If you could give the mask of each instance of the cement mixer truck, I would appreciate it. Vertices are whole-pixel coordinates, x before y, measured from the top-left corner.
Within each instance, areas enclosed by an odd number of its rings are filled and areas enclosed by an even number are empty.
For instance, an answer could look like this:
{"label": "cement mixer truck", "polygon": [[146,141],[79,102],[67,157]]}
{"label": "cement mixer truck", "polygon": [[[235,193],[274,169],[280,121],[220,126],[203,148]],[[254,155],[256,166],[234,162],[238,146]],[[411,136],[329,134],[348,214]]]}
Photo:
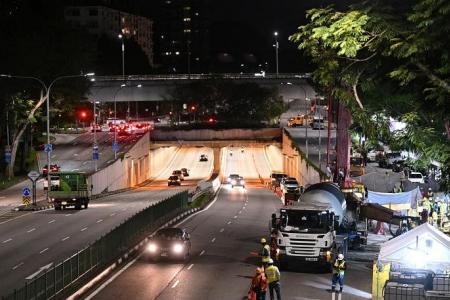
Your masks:
{"label": "cement mixer truck", "polygon": [[347,211],[347,204],[344,193],[342,193],[338,186],[332,183],[326,182],[323,183],[315,184],[307,188],[298,201],[291,205],[280,208],[278,216],[276,213],[272,214],[271,227],[272,237],[277,239],[275,240],[279,250],[279,262],[281,268],[285,268],[290,260],[294,260],[302,262],[311,262],[320,264],[330,269],[333,259],[339,250],[339,240],[336,233],[344,219],[347,222],[355,217],[355,211]]}

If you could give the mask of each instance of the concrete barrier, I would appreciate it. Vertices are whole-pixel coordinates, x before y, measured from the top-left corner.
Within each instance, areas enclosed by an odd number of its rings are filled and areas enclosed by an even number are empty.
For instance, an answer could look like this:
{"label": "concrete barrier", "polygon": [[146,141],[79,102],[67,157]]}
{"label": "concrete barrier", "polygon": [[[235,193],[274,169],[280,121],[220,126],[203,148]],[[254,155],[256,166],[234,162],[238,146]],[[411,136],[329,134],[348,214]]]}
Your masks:
{"label": "concrete barrier", "polygon": [[200,141],[223,140],[269,140],[280,139],[282,135],[282,132],[280,128],[262,128],[260,129],[229,129],[219,130],[207,129],[185,130],[172,130],[156,129],[152,132],[151,139],[155,141]]}

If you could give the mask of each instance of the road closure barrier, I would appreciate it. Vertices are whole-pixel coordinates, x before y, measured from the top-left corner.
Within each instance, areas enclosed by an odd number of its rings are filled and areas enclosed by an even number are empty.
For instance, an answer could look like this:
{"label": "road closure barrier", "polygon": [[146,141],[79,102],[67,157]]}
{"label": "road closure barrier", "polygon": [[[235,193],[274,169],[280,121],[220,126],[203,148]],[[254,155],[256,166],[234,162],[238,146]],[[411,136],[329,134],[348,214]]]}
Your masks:
{"label": "road closure barrier", "polygon": [[167,199],[158,202],[138,212],[103,236],[88,246],[77,252],[65,260],[50,267],[34,278],[28,280],[22,288],[16,289],[8,295],[1,298],[3,300],[20,300],[61,299],[70,290],[74,290],[77,286],[81,286],[85,281],[96,275],[118,258],[124,254],[133,246],[150,232],[155,230],[188,208],[188,194],[186,190]]}

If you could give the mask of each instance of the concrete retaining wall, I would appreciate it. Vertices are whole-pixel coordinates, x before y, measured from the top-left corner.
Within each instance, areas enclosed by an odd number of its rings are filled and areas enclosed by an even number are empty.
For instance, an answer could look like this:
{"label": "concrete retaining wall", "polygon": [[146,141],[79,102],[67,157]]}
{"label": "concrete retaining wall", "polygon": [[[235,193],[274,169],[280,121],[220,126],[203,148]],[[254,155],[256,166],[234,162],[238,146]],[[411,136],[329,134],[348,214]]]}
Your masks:
{"label": "concrete retaining wall", "polygon": [[149,133],[145,133],[139,140],[130,150],[123,155],[123,158],[119,158],[114,162],[106,167],[91,175],[91,182],[93,185],[92,195],[96,195],[105,192],[109,192],[131,187],[132,187],[148,179],[150,175],[149,142]]}
{"label": "concrete retaining wall", "polygon": [[284,171],[288,176],[295,177],[298,181],[300,185],[305,186],[312,184],[318,183],[321,181],[319,172],[307,161],[303,159],[297,149],[293,146],[293,142],[287,134],[283,132],[282,152],[283,156],[283,165]]}
{"label": "concrete retaining wall", "polygon": [[184,140],[189,141],[197,141],[220,140],[271,140],[281,138],[282,132],[280,128],[263,128],[261,129],[238,129],[216,130],[209,129],[193,130],[169,130],[155,129],[152,133],[151,139],[157,141],[180,141]]}
{"label": "concrete retaining wall", "polygon": [[166,169],[172,160],[175,156],[179,148],[174,146],[170,146],[168,147],[162,147],[150,150],[150,171],[149,178],[154,178],[158,176],[162,171]]}

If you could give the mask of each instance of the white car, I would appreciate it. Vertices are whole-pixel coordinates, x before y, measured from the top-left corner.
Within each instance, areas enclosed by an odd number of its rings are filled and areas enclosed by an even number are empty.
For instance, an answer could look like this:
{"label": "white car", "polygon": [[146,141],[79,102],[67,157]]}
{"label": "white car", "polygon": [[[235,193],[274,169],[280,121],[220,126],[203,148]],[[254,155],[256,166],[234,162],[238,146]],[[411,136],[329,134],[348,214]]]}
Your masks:
{"label": "white car", "polygon": [[419,183],[423,184],[425,183],[424,178],[424,176],[419,172],[410,172],[408,179],[411,182],[415,183]]}

